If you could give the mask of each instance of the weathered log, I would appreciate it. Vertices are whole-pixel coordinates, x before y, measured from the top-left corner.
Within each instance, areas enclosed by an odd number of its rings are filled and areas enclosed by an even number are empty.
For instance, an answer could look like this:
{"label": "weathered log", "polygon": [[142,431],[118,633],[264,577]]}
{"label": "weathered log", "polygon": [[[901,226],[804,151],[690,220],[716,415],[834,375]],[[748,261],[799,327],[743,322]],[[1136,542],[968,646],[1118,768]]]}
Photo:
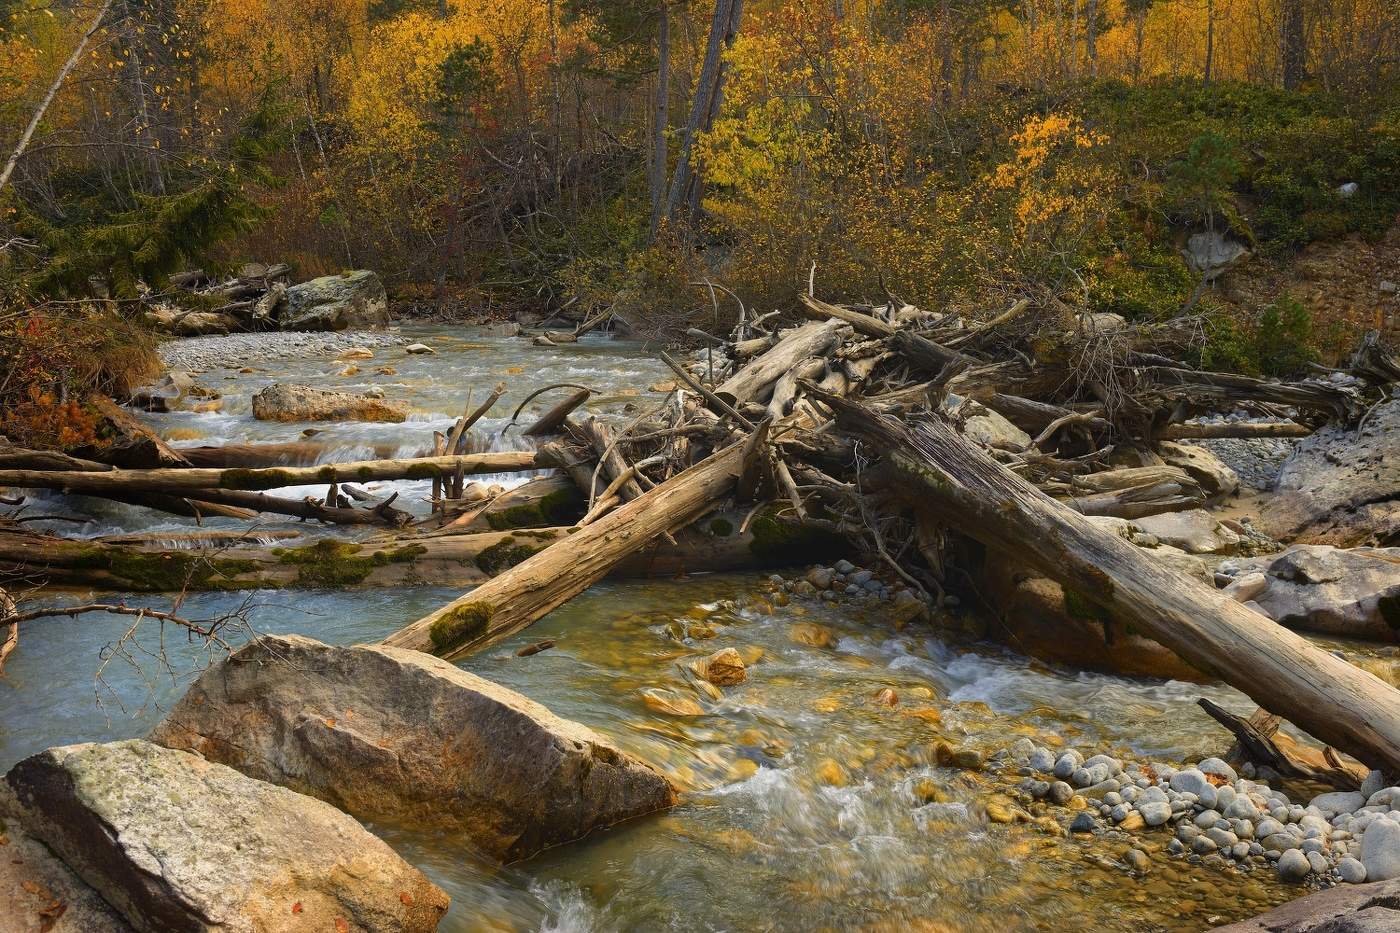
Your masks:
{"label": "weathered log", "polygon": [[614,565],[664,533],[684,527],[730,493],[743,467],[743,444],[737,444],[715,454],[569,537],[565,546],[548,548],[480,587],[386,638],[384,644],[421,650],[450,658],[470,653],[521,630],[605,576]]}
{"label": "weathered log", "polygon": [[1370,331],[1364,337],[1360,345],[1351,358],[1349,366],[1354,374],[1374,384],[1383,386],[1400,381],[1400,361],[1389,349],[1382,345],[1378,331]]}
{"label": "weathered log", "polygon": [[467,533],[492,530],[498,531],[525,528],[563,526],[575,521],[583,512],[586,499],[569,476],[560,474],[535,479],[507,491],[449,522],[447,526],[455,533]]}
{"label": "weathered log", "polygon": [[[616,445],[611,429],[595,417],[591,417],[575,429],[575,434],[591,448],[602,464],[602,470],[607,480],[622,480],[617,493],[624,502],[636,499],[644,493],[637,479],[621,479],[631,468]],[[596,489],[590,488],[589,497],[595,497],[607,483],[602,483]]]}
{"label": "weathered log", "polygon": [[18,623],[14,621],[5,622],[6,618],[15,615],[15,603],[4,588],[0,588],[0,674],[3,674],[4,663],[17,647],[18,639]]}
{"label": "weathered log", "polygon": [[925,337],[902,330],[894,333],[890,342],[892,348],[911,365],[929,375],[937,376],[949,365],[960,365],[969,366],[977,364],[977,360],[958,351],[947,348]]}
{"label": "weathered log", "polygon": [[101,416],[101,429],[110,436],[101,443],[76,449],[72,452],[77,456],[110,464],[119,468],[136,469],[168,468],[188,466],[188,461],[135,417],[109,399],[97,397],[92,404]]}
{"label": "weathered log", "polygon": [[0,470],[40,470],[44,471],[67,470],[86,472],[107,472],[114,469],[112,465],[74,457],[58,452],[5,446],[0,448]]}
{"label": "weathered log", "polygon": [[1400,771],[1400,693],[1378,678],[1321,649],[1207,585],[1173,571],[1115,535],[1105,531],[1004,468],[935,419],[910,427],[832,395],[821,399],[839,412],[840,422],[884,452],[887,463],[911,488],[910,507],[937,511],[939,519],[992,548],[1017,554],[1053,579],[1155,639],[1203,671],[1214,674],[1319,739],[1389,772]]}
{"label": "weathered log", "polygon": [[1070,482],[1073,487],[1092,492],[1110,492],[1165,483],[1174,483],[1184,488],[1197,485],[1186,471],[1177,467],[1163,465],[1109,470],[1073,477]]}
{"label": "weathered log", "polygon": [[800,296],[803,313],[817,321],[826,321],[832,318],[848,323],[858,332],[870,337],[883,338],[891,336],[896,331],[895,327],[872,316],[838,305],[828,303],[802,292]]}
{"label": "weathered log", "polygon": [[1143,377],[1164,395],[1190,400],[1239,402],[1246,401],[1270,403],[1323,412],[1337,418],[1346,418],[1354,409],[1356,402],[1354,394],[1332,385],[1315,382],[1276,382],[1233,374],[1199,371],[1154,365],[1143,370]]}
{"label": "weathered log", "polygon": [[1194,482],[1187,484],[1165,481],[1068,499],[1063,503],[1083,515],[1116,517],[1126,519],[1133,519],[1197,508],[1204,504],[1206,496]]}
{"label": "weathered log", "polygon": [[1252,762],[1257,766],[1268,766],[1283,776],[1323,782],[1348,790],[1358,789],[1368,773],[1368,769],[1357,761],[1344,759],[1329,747],[1321,751],[1304,746],[1280,731],[1281,718],[1259,708],[1247,719],[1234,715],[1206,698],[1199,698],[1198,704],[1236,737],[1236,743],[1227,754],[1227,759]]}
{"label": "weathered log", "polygon": [[450,475],[459,468],[469,474],[528,471],[553,465],[534,451],[504,451],[468,455],[360,461],[316,466],[254,469],[182,469],[116,470],[98,473],[16,470],[0,470],[0,486],[59,489],[77,493],[132,492],[193,492],[197,490],[260,490],[309,484],[386,480],[419,479]]}
{"label": "weathered log", "polygon": [[770,387],[800,361],[812,356],[823,356],[836,345],[844,328],[840,321],[826,320],[804,324],[789,331],[771,349],[750,361],[737,372],[714,389],[715,393],[735,405],[748,401],[760,401]]}
{"label": "weathered log", "polygon": [[550,408],[533,423],[521,432],[526,436],[536,437],[558,434],[572,412],[589,400],[592,394],[590,390],[580,389]]}
{"label": "weathered log", "polygon": [[1201,424],[1195,423],[1180,423],[1167,425],[1159,434],[1160,439],[1169,440],[1223,438],[1298,438],[1311,435],[1314,431],[1310,427],[1289,421],[1279,422],[1232,422]]}

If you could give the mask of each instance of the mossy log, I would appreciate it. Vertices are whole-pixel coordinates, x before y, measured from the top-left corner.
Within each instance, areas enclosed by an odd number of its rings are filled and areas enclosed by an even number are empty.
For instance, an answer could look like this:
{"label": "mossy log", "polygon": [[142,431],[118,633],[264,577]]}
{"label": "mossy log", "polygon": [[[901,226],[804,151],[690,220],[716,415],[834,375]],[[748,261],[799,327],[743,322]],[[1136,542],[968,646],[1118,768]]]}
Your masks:
{"label": "mossy log", "polygon": [[1182,575],[1035,488],[935,419],[909,426],[832,395],[820,398],[838,413],[838,423],[883,452],[886,465],[907,485],[909,507],[936,513],[939,520],[999,551],[1014,554],[1141,633],[1161,643],[1200,670],[1213,674],[1320,740],[1388,772],[1400,772],[1400,691],[1253,611],[1205,583]]}
{"label": "mossy log", "polygon": [[[0,529],[0,578],[64,587],[139,592],[165,592],[277,588],[436,585],[467,587],[477,585],[546,549],[579,533],[570,527],[547,527],[450,535],[395,538],[361,542],[331,539],[295,546],[237,546],[236,533],[144,535],[89,541],[66,539],[18,529]],[[799,524],[765,513],[753,518],[741,533],[744,513],[722,512],[675,533],[675,544],[658,541],[625,557],[608,569],[618,577],[668,578],[690,573],[765,569],[843,556],[845,542],[818,527]],[[243,538],[252,543],[265,536],[249,532]],[[0,623],[0,642],[6,633]]]}
{"label": "mossy log", "polygon": [[562,546],[545,549],[498,577],[384,639],[384,644],[415,649],[450,658],[473,652],[522,629],[608,574],[622,559],[638,551],[664,533],[684,528],[729,495],[743,469],[744,446],[741,442],[715,454],[571,535]]}
{"label": "mossy log", "polygon": [[446,477],[459,472],[467,475],[529,471],[554,465],[535,451],[507,451],[454,456],[375,460],[313,466],[248,469],[218,469],[196,468],[133,470],[121,469],[103,472],[0,470],[0,487],[44,488],[99,495],[108,492],[192,493],[198,490],[226,490],[247,491],[326,483],[359,482]]}

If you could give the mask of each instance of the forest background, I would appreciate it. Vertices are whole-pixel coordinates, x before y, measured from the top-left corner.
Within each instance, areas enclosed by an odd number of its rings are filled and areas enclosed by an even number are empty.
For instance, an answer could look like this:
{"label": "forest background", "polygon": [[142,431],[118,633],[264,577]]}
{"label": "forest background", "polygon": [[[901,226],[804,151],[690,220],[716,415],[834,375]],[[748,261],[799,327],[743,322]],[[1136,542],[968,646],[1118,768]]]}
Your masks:
{"label": "forest background", "polygon": [[[1282,376],[1339,354],[1383,312],[1368,305],[1320,308],[1280,287],[1231,298],[1187,265],[1181,248],[1192,233],[1218,232],[1250,248],[1257,263],[1282,265],[1314,242],[1382,242],[1400,210],[1400,4],[1384,0],[425,0],[0,0],[0,154],[16,153],[0,178],[1,401],[55,426],[73,378],[117,384],[137,376],[91,362],[141,338],[137,299],[163,290],[166,275],[195,265],[229,271],[250,260],[291,263],[301,278],[367,266],[381,273],[400,308],[460,316],[614,312],[650,334],[674,338],[688,321],[734,312],[696,283],[719,282],[755,309],[788,308],[805,289],[841,300],[898,298],[923,307],[992,315],[1017,298],[1143,320],[1196,315],[1204,365]],[[102,327],[71,331],[91,295],[107,297]]]}

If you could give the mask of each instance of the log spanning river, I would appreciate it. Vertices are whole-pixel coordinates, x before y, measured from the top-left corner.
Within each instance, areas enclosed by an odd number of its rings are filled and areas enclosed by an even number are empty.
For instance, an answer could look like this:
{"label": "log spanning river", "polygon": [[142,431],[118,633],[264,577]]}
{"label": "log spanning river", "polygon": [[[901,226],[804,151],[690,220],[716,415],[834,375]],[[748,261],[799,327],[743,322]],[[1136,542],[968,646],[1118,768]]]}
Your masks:
{"label": "log spanning river", "polygon": [[[976,638],[976,624],[959,626],[958,636],[917,624],[897,632],[879,612],[854,603],[776,598],[767,578],[751,574],[601,585],[462,665],[592,727],[664,771],[685,791],[681,806],[501,869],[478,862],[458,838],[371,827],[453,896],[442,930],[862,929],[867,930],[1198,930],[1260,912],[1296,894],[1265,872],[1244,873],[1166,856],[1167,831],[1145,836],[1151,867],[1132,875],[1123,866],[1126,841],[1063,835],[987,819],[988,776],[979,771],[939,768],[932,748],[940,736],[989,756],[1023,735],[1040,744],[1173,762],[1223,752],[1229,738],[1194,703],[1202,695],[1239,710],[1253,707],[1227,688],[1120,678],[1043,665]],[[378,346],[372,359],[341,362],[332,355],[256,361],[205,370],[198,380],[221,395],[218,410],[150,415],[149,422],[176,446],[299,440],[306,425],[255,421],[250,396],[268,382],[298,382],[359,393],[377,387],[415,411],[406,424],[318,424],[325,461],[418,454],[463,411],[469,385],[480,400],[498,380],[510,386],[504,401],[475,430],[478,450],[526,446],[506,421],[517,403],[536,387],[567,381],[596,390],[589,411],[619,421],[661,402],[651,385],[670,377],[651,350],[597,338],[549,349],[457,328],[409,327],[403,334],[437,348],[437,355],[410,356],[399,346]],[[29,623],[0,683],[0,770],[48,746],[144,735],[208,659],[176,632],[145,623],[135,638],[113,651],[129,620],[93,616]],[[257,632],[298,632],[335,644],[374,641],[461,594],[445,588],[403,586],[390,589],[193,594],[181,609],[186,617],[207,617],[251,603],[247,618]],[[691,694],[678,663],[725,647],[761,658],[746,681],[694,716],[669,716],[646,705],[642,692],[655,687]],[[44,512],[90,515],[88,524],[53,526],[68,535],[188,531],[189,523],[129,507],[55,496],[41,502]],[[425,515],[426,481],[373,484],[373,492],[400,491],[398,504]],[[259,527],[317,535],[316,527],[271,519]],[[819,645],[793,635],[804,622],[831,634]],[[522,659],[516,649],[544,638],[557,646]],[[871,701],[885,687],[901,698],[895,707]],[[542,411],[558,393],[532,403],[524,417]],[[73,594],[44,594],[36,601],[62,602]],[[323,488],[284,491],[284,495],[321,495]],[[127,595],[131,605],[161,601]]]}

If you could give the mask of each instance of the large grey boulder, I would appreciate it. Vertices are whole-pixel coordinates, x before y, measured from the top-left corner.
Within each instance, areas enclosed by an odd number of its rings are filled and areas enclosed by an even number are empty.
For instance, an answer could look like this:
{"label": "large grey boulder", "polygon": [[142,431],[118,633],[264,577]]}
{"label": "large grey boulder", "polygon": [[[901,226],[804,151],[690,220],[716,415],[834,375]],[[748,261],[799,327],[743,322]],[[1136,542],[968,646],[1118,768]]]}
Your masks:
{"label": "large grey boulder", "polygon": [[401,423],[407,419],[408,411],[405,404],[367,395],[357,396],[346,393],[318,389],[302,385],[278,383],[263,388],[252,397],[253,416],[259,420],[285,422],[314,421],[356,421]]}
{"label": "large grey boulder", "polygon": [[228,767],[140,740],[53,748],[17,763],[5,778],[19,803],[22,828],[48,845],[139,932],[216,931],[220,933],[268,933],[297,930],[433,931],[448,906],[448,896],[351,817],[320,801],[249,778]]}
{"label": "large grey boulder", "polygon": [[1263,530],[1274,538],[1299,543],[1354,547],[1364,545],[1387,545],[1400,538],[1400,397],[1379,405],[1364,419],[1360,432],[1343,425],[1328,425],[1299,443],[1282,468],[1276,486],[1277,494],[1263,502],[1259,517]]}
{"label": "large grey boulder", "polygon": [[59,860],[45,845],[26,832],[17,821],[18,811],[6,784],[0,781],[0,933],[131,933],[131,927],[88,885]]}
{"label": "large grey boulder", "polygon": [[1190,269],[1208,280],[1213,280],[1248,254],[1249,250],[1242,244],[1217,231],[1196,233],[1189,237],[1182,252]]}
{"label": "large grey boulder", "polygon": [[291,286],[286,292],[286,303],[280,322],[283,329],[311,331],[336,331],[354,327],[381,326],[389,323],[387,295],[381,280],[373,270],[357,270],[338,275],[324,276]]}
{"label": "large grey boulder", "polygon": [[1295,545],[1281,554],[1225,561],[1218,569],[1219,574],[1237,579],[1263,572],[1265,587],[1250,597],[1266,615],[1289,628],[1336,635],[1386,641],[1400,641],[1400,548],[1365,548],[1343,549],[1322,545]]}
{"label": "large grey boulder", "polygon": [[421,652],[376,646],[336,647],[298,636],[264,636],[204,673],[152,734],[152,741],[198,752],[253,776],[322,798],[362,818],[465,834],[480,851],[503,861],[517,860],[623,820],[671,806],[676,798],[667,779],[583,725],[559,717],[524,696]]}
{"label": "large grey boulder", "polygon": [[1215,928],[1217,933],[1393,933],[1400,928],[1400,880],[1356,885],[1342,885],[1292,901],[1262,915],[1240,922]]}
{"label": "large grey boulder", "polygon": [[1202,554],[1226,552],[1238,546],[1241,540],[1239,535],[1217,521],[1211,513],[1203,509],[1192,509],[1184,511],[1165,513],[1137,518],[1135,522],[1143,532],[1154,536],[1163,543],[1180,549],[1190,554]]}

